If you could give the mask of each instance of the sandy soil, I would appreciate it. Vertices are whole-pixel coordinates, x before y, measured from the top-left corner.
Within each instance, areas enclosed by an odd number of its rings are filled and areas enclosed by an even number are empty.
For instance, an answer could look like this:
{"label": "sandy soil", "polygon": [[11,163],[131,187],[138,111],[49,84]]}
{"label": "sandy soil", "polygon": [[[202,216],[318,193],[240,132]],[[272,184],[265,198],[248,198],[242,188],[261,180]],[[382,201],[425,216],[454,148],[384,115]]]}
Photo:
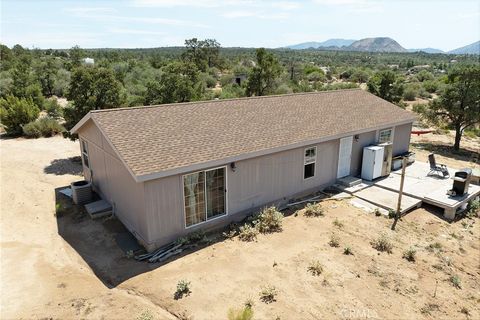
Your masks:
{"label": "sandy soil", "polygon": [[[65,319],[82,318],[135,318],[145,310],[149,310],[163,319],[172,318],[168,313],[148,300],[120,288],[109,289],[97,277],[82,257],[58,233],[58,222],[55,216],[55,200],[54,189],[79,179],[80,165],[67,159],[79,154],[79,144],[59,137],[31,140],[19,139],[0,140],[1,216],[1,319],[61,318]],[[95,224],[91,224],[90,229],[95,232]]]}
{"label": "sandy soil", "polygon": [[[455,134],[454,131],[450,131],[445,134],[439,134],[431,133],[411,136],[411,151],[416,152],[416,159],[423,162],[428,162],[428,154],[435,153],[437,162],[442,163],[454,168],[464,168],[462,167],[476,168],[480,167],[480,138],[471,138],[464,135],[462,138],[460,146],[461,150],[454,152],[453,147]],[[414,128],[412,130],[434,130],[436,129]]]}
{"label": "sandy soil", "polygon": [[[116,245],[113,236],[119,227],[117,220],[92,221],[76,208],[68,208],[56,216],[54,189],[79,179],[80,164],[67,158],[78,155],[78,144],[58,137],[38,140],[13,139],[0,141],[1,171],[1,291],[1,318],[109,318],[132,319],[150,315],[155,319],[183,318],[202,319],[225,319],[229,308],[240,307],[248,298],[253,300],[254,319],[383,318],[480,319],[480,225],[478,219],[465,219],[450,224],[439,218],[431,208],[414,210],[400,221],[395,232],[388,230],[393,221],[366,213],[343,202],[329,201],[324,203],[325,217],[307,218],[301,213],[284,218],[283,232],[260,236],[256,242],[246,243],[237,239],[225,240],[219,234],[210,236],[211,242],[162,265],[137,262],[126,257]],[[378,237],[383,231],[389,236],[394,246],[392,254],[378,253],[369,242]],[[275,302],[266,304],[258,299],[262,285],[274,285],[279,292]],[[182,279],[190,281],[192,294],[179,300],[173,298],[177,282]],[[313,276],[307,270],[309,263],[318,259],[325,269],[320,276]],[[411,247],[417,250],[416,263],[402,259],[402,252]],[[329,247],[328,242],[333,232],[340,238],[340,248]],[[461,279],[461,289],[454,288],[449,278],[456,275]],[[343,248],[350,245],[355,255],[343,255]],[[442,247],[431,252],[427,246],[436,242]],[[336,218],[345,225],[340,229],[332,223]]]}

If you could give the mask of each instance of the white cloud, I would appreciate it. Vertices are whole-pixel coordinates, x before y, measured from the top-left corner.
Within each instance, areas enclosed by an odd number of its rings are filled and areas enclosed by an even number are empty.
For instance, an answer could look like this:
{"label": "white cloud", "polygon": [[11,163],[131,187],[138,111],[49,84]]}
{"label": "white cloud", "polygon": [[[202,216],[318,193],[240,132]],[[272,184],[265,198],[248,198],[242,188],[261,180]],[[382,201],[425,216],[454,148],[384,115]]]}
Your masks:
{"label": "white cloud", "polygon": [[132,0],[131,5],[139,7],[196,7],[207,8],[230,7],[240,7],[247,8],[245,7],[268,8],[276,8],[282,10],[292,10],[300,7],[300,3],[293,1],[257,0],[258,1],[252,0]]}
{"label": "white cloud", "polygon": [[289,14],[287,13],[282,12],[276,13],[267,13],[259,11],[244,11],[241,10],[237,11],[229,11],[222,14],[223,17],[228,18],[234,19],[237,18],[256,18],[270,20],[280,20],[289,18]]}
{"label": "white cloud", "polygon": [[72,13],[79,15],[96,14],[102,14],[113,13],[117,11],[113,8],[105,7],[74,7],[72,8],[65,8],[64,11]]}
{"label": "white cloud", "polygon": [[313,0],[314,3],[321,5],[335,7],[340,7],[348,9],[350,11],[360,13],[367,13],[379,12],[383,11],[383,5],[381,1],[377,0]]}
{"label": "white cloud", "polygon": [[165,18],[155,17],[145,17],[127,16],[123,16],[114,14],[104,13],[104,11],[73,10],[69,12],[71,12],[78,17],[97,20],[114,22],[131,22],[153,24],[159,24],[164,25],[185,27],[204,28],[208,28],[209,26],[204,24],[186,20]]}
{"label": "white cloud", "polygon": [[119,28],[111,28],[107,30],[109,31],[108,32],[117,34],[146,35],[157,35],[162,36],[168,34],[165,32],[160,31],[144,30],[135,29]]}

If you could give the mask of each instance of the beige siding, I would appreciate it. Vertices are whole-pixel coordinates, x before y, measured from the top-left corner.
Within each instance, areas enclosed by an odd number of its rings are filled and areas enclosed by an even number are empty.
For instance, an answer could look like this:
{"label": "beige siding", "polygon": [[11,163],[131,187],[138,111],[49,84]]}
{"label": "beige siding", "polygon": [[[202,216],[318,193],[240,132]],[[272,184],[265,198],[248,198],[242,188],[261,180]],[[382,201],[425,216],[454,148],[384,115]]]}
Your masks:
{"label": "beige siding", "polygon": [[120,160],[119,160],[114,151],[93,122],[91,120],[83,126],[79,132],[79,139],[87,141],[90,168],[83,167],[85,179],[92,181],[95,190],[104,199],[110,202],[114,207],[115,213],[120,220],[134,233],[141,242],[145,243],[145,236],[148,232],[145,216],[145,210],[144,187],[143,183],[137,183]]}
{"label": "beige siding", "polygon": [[182,176],[174,176],[145,182],[145,195],[148,226],[148,237],[153,246],[157,246],[200,228],[208,228],[224,224],[232,220],[241,219],[244,215],[269,203],[285,201],[295,195],[331,184],[335,181],[336,175],[338,148],[339,140],[335,140],[317,145],[316,173],[314,177],[306,180],[303,179],[303,157],[305,147],[237,162],[235,172],[233,172],[228,163],[226,168],[227,176],[227,195],[228,215],[200,225],[196,227],[185,229],[182,183]]}
{"label": "beige siding", "polygon": [[412,123],[402,125],[398,126],[395,127],[395,129],[393,147],[393,156],[398,155],[408,151],[409,149],[410,139],[411,135]]}
{"label": "beige siding", "polygon": [[362,133],[358,135],[358,141],[353,140],[352,152],[352,157],[350,174],[354,176],[360,175],[362,166],[363,148],[376,143],[376,137],[377,131],[369,131],[371,132]]}

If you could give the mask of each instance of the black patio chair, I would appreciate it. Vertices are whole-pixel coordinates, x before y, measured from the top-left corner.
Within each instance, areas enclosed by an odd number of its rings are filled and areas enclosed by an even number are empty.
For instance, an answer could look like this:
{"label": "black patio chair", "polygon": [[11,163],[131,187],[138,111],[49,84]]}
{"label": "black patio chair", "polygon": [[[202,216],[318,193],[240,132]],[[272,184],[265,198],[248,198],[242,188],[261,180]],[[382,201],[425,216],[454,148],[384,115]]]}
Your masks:
{"label": "black patio chair", "polygon": [[450,176],[449,172],[445,164],[437,164],[433,153],[430,153],[428,157],[430,166],[430,170],[428,174],[426,175],[435,174],[442,174],[443,178],[449,178]]}

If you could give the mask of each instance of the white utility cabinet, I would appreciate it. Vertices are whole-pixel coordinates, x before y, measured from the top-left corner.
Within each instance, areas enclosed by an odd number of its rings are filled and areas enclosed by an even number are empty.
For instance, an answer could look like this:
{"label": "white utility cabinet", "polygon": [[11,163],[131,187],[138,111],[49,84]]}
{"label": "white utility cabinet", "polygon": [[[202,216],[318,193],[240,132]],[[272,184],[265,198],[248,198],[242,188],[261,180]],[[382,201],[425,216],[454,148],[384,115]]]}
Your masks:
{"label": "white utility cabinet", "polygon": [[370,181],[382,176],[382,170],[384,159],[384,147],[378,146],[371,146],[363,148],[363,155],[361,177],[362,179]]}

